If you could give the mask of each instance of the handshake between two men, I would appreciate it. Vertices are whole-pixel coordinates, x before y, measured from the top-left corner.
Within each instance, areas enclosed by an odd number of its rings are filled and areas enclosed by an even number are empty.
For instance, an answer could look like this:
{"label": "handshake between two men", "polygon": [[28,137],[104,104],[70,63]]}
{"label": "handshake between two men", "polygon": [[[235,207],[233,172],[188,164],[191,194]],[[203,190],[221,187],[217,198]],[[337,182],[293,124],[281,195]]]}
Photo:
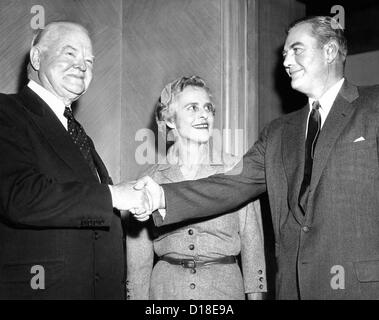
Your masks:
{"label": "handshake between two men", "polygon": [[110,186],[112,196],[113,206],[120,210],[127,210],[131,212],[138,221],[147,221],[154,210],[165,208],[165,201],[163,188],[148,176],[146,176],[136,181],[120,183],[116,185]]}

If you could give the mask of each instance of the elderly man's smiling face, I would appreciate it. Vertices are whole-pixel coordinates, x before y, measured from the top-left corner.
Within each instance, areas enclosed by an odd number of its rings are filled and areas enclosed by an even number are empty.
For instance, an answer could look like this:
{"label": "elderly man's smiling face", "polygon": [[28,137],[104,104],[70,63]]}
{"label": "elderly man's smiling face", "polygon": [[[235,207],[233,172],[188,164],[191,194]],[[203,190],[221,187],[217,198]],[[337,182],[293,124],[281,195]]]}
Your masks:
{"label": "elderly man's smiling face", "polygon": [[32,52],[32,60],[33,54],[37,54],[38,63],[33,65],[38,71],[38,77],[42,86],[63,101],[66,106],[70,104],[81,96],[87,90],[92,78],[93,58],[92,43],[84,29],[74,25],[72,26],[62,26],[50,31],[39,50]]}

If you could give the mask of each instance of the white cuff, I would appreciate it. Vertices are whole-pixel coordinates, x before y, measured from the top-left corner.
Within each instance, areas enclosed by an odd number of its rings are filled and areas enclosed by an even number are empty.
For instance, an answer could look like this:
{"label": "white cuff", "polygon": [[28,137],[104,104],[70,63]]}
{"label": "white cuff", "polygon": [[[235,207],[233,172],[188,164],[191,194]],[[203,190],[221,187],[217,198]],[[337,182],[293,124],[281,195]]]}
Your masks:
{"label": "white cuff", "polygon": [[166,209],[158,209],[158,211],[162,218],[163,221],[166,215]]}
{"label": "white cuff", "polygon": [[113,187],[112,185],[108,185],[111,195],[112,201],[112,205],[114,208],[114,196],[115,198],[114,194]]}

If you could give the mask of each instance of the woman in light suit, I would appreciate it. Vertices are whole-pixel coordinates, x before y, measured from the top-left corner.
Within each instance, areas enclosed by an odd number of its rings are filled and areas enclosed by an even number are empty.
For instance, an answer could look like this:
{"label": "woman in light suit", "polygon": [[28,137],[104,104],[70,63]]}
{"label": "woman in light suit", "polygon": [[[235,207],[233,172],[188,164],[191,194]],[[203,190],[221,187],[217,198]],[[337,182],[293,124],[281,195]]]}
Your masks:
{"label": "woman in light suit", "polygon": [[[198,220],[157,229],[152,223],[142,223],[135,221],[131,216],[128,224],[127,247],[127,265],[128,299],[149,299],[160,300],[189,299],[202,300],[206,299],[225,300],[261,299],[266,289],[265,263],[262,226],[259,202],[255,201],[235,212],[214,218]],[[204,178],[213,174],[228,171],[236,161],[232,156],[222,156],[222,164],[210,162],[217,157],[211,150],[209,141],[212,135],[215,111],[210,92],[203,80],[196,76],[179,78],[168,84],[163,90],[156,108],[156,119],[159,130],[165,134],[167,129],[174,135],[174,143],[167,152],[167,164],[154,165],[147,173],[159,184]]]}

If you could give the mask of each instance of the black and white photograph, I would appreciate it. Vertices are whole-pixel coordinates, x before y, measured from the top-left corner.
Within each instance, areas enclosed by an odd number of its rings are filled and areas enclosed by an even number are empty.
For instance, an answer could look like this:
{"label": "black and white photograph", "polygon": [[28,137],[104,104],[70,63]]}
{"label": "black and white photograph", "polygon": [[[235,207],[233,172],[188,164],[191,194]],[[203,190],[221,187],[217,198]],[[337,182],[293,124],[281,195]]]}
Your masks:
{"label": "black and white photograph", "polygon": [[263,0],[0,0],[0,300],[124,300],[127,308],[139,307],[136,319],[198,318],[202,316],[238,319],[243,309],[276,300],[379,300],[379,2],[372,0],[349,1]]}

